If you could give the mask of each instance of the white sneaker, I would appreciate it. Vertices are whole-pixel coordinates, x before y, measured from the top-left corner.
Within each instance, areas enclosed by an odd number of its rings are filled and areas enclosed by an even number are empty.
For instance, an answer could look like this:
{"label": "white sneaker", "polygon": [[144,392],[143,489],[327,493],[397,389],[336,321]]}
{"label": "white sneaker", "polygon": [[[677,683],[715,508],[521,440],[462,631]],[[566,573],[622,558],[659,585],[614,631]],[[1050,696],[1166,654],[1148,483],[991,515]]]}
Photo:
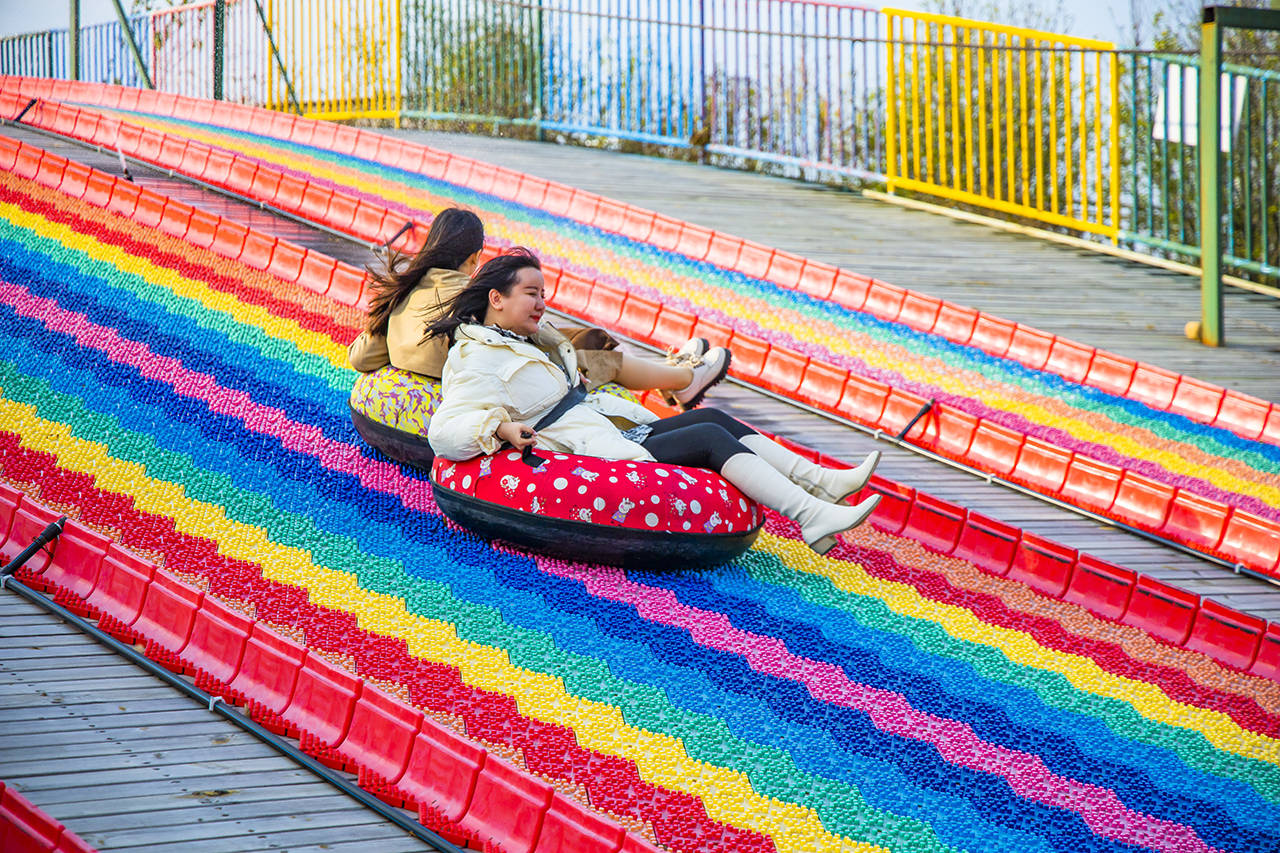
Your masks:
{"label": "white sneaker", "polygon": [[668,355],[668,361],[677,364],[682,364],[688,359],[701,359],[711,347],[708,339],[700,337],[695,337],[689,339],[682,347]]}
{"label": "white sneaker", "polygon": [[672,397],[686,412],[700,404],[707,390],[725,378],[731,359],[731,353],[725,347],[714,347],[706,350],[701,356],[693,357],[683,363],[691,367],[693,372],[693,380],[684,388],[672,392]]}

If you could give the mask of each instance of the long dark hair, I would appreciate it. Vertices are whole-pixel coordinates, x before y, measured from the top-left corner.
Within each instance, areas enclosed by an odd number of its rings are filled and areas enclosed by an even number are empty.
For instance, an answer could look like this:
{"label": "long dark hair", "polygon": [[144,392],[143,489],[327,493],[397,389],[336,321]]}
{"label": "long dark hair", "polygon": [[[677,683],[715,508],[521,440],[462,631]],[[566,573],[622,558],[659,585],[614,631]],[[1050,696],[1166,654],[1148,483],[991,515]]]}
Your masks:
{"label": "long dark hair", "polygon": [[444,337],[449,340],[458,327],[465,323],[483,323],[487,309],[490,290],[497,290],[505,296],[510,294],[521,270],[526,268],[541,269],[541,264],[531,250],[523,247],[517,247],[484,263],[473,275],[468,285],[449,302],[443,315],[427,327],[425,337]]}
{"label": "long dark hair", "polygon": [[432,268],[456,270],[472,255],[482,250],[484,243],[483,223],[475,213],[458,208],[448,208],[436,215],[432,222],[424,245],[420,251],[410,259],[394,250],[390,251],[381,269],[368,268],[372,281],[372,296],[365,330],[372,334],[386,335],[390,314],[418,284],[423,276]]}

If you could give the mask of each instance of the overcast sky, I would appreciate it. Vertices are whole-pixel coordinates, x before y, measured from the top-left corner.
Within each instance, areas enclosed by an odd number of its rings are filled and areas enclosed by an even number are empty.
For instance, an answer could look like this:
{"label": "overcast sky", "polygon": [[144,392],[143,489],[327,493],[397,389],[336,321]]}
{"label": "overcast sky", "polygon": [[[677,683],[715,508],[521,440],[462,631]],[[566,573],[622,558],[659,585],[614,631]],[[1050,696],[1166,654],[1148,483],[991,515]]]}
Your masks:
{"label": "overcast sky", "polygon": [[[1055,0],[1031,0],[1031,2],[1053,8],[1064,7],[1074,19],[1068,34],[1122,41],[1120,21],[1127,16],[1128,3],[1123,0]],[[70,0],[0,0],[0,36],[65,27],[69,16]],[[82,24],[87,25],[113,20],[116,16],[112,0],[80,0]],[[899,8],[920,9],[926,5],[926,0],[901,0],[901,2],[885,3]],[[121,0],[121,4],[128,12],[133,0]],[[1146,1],[1143,5],[1155,5]],[[1021,0],[1024,5],[1029,1]]]}

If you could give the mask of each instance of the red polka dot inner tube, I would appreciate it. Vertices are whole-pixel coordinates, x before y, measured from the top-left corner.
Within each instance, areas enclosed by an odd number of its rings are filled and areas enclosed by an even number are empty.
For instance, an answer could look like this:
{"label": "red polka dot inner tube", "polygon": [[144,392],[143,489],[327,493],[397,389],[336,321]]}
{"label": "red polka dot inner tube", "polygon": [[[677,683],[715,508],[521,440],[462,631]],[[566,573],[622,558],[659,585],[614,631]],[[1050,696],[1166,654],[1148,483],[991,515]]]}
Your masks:
{"label": "red polka dot inner tube", "polygon": [[640,568],[678,568],[718,564],[737,557],[754,543],[764,520],[763,509],[714,471],[656,463],[607,460],[538,450],[528,463],[519,452],[509,449],[461,463],[436,458],[431,474],[434,497],[442,512],[457,524],[487,538],[507,541],[521,548],[579,561]]}

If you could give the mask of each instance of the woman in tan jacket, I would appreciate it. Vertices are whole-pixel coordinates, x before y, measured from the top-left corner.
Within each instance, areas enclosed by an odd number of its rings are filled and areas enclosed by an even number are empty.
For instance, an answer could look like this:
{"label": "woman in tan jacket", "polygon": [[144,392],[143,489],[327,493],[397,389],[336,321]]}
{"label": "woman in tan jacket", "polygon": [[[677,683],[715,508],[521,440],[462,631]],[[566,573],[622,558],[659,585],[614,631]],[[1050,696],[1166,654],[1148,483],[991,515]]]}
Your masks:
{"label": "woman in tan jacket", "polygon": [[[366,374],[389,366],[438,380],[448,353],[448,341],[443,338],[424,338],[425,327],[441,317],[451,299],[467,285],[484,245],[483,225],[476,213],[452,207],[439,213],[434,219],[423,247],[405,266],[394,254],[383,270],[372,270],[373,294],[365,331],[349,346],[350,366]],[[729,364],[729,352],[722,347],[708,348],[705,339],[696,338],[685,344],[667,363],[621,353],[614,338],[599,329],[566,326],[561,331],[577,347],[580,367],[593,388],[612,381],[632,390],[656,389],[666,391],[686,410],[697,406],[708,388],[724,378]]]}

